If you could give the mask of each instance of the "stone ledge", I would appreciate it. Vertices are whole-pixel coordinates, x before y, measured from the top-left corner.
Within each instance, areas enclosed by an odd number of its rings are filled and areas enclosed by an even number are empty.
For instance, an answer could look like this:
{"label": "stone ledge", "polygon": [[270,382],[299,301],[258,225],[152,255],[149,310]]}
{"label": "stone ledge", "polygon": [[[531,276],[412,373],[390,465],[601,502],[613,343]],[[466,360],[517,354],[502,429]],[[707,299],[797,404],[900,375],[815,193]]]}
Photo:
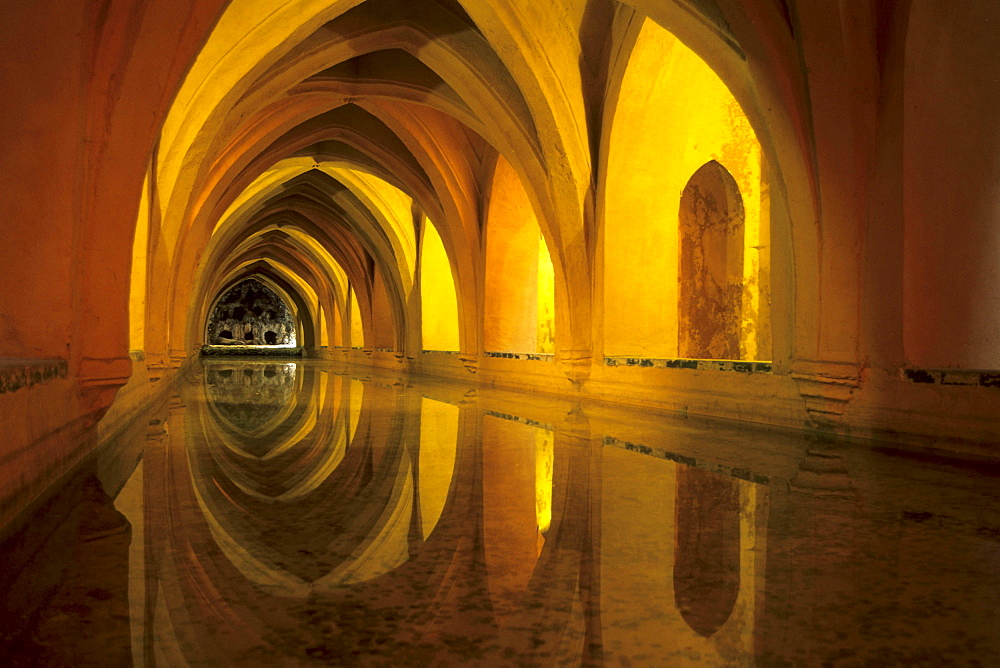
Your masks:
{"label": "stone ledge", "polygon": [[487,357],[535,361],[554,361],[555,355],[551,353],[526,353],[504,352],[498,352],[488,351],[483,354]]}
{"label": "stone ledge", "polygon": [[682,358],[654,358],[619,356],[605,356],[605,365],[610,367],[629,366],[627,367],[688,369],[706,371],[732,371],[742,373],[772,373],[772,362],[760,361],[686,359]]}
{"label": "stone ledge", "polygon": [[952,369],[938,369],[904,368],[900,370],[901,377],[914,383],[948,385],[955,386],[975,386],[993,388],[1000,388],[1000,370]]}
{"label": "stone ledge", "polygon": [[67,378],[68,362],[64,359],[0,359],[0,394],[10,393],[25,388],[44,383],[57,378]]}

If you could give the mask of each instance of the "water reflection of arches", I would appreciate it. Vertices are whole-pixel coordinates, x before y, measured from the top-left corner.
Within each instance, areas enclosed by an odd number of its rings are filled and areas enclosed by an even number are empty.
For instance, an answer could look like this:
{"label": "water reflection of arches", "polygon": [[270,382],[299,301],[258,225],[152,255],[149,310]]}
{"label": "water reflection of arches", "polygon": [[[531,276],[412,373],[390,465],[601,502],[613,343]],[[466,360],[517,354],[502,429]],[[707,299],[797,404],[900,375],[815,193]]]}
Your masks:
{"label": "water reflection of arches", "polygon": [[[155,556],[147,578],[147,643],[172,645],[181,659],[186,647],[201,661],[227,663],[256,650],[275,629],[294,636],[309,628],[317,613],[342,631],[330,643],[351,643],[367,630],[355,625],[353,592],[363,592],[379,603],[365,613],[379,616],[402,589],[426,587],[414,612],[427,627],[443,624],[434,611],[460,592],[454,583],[460,571],[477,568],[477,542],[463,538],[470,532],[469,513],[478,495],[473,457],[463,461],[455,446],[459,428],[459,408],[444,402],[403,396],[402,388],[362,382],[305,364],[296,369],[299,389],[285,418],[269,420],[254,436],[264,432],[278,439],[268,451],[252,455],[239,434],[225,429],[209,402],[189,401],[176,405],[171,416],[170,444],[159,461],[154,457],[148,464],[147,517],[156,518],[147,534],[147,554]],[[291,652],[304,652],[311,644],[290,644]]]}
{"label": "water reflection of arches", "polygon": [[[415,656],[419,663],[458,659],[464,648],[445,642],[461,616],[462,636],[475,647],[510,641],[520,656],[537,659],[556,648],[561,656],[573,657],[587,634],[580,581],[590,539],[586,463],[591,453],[577,446],[568,457],[555,456],[552,431],[483,416],[477,406],[458,397],[429,398],[392,385],[358,381],[310,363],[300,363],[293,374],[297,390],[285,410],[249,434],[237,432],[221,416],[204,384],[184,387],[185,398],[174,403],[165,433],[166,446],[149,451],[145,465],[146,611],[142,619],[148,655],[219,664],[290,651],[294,661],[307,649],[347,656],[363,642],[368,653],[374,638],[394,657]],[[487,467],[497,474],[513,460],[523,460],[524,476],[516,476],[527,534],[501,526],[504,501],[495,497],[508,479],[483,473]],[[516,590],[501,591],[511,578],[496,571],[498,550],[512,535],[529,548],[531,561],[516,566]],[[488,463],[477,442],[486,418],[495,424]],[[522,629],[547,627],[544,646],[533,644]],[[255,449],[245,442],[265,434],[276,439],[271,448]],[[213,376],[235,365],[212,361]],[[408,640],[392,631],[405,617]],[[277,634],[290,641],[276,651],[270,640]],[[316,623],[328,628],[317,650]],[[512,453],[510,447],[524,441],[525,452]],[[494,507],[489,518],[483,505],[489,498]],[[244,363],[266,370],[267,361]],[[583,511],[563,515],[566,505]],[[465,447],[455,447],[461,433]]]}
{"label": "water reflection of arches", "polygon": [[[605,658],[610,664],[616,657],[633,655],[637,646],[663,657],[699,657],[698,661],[707,665],[748,665],[754,663],[754,635],[763,594],[759,579],[763,573],[766,530],[760,522],[766,521],[770,496],[768,486],[653,456],[639,455],[617,447],[605,447],[602,456],[601,486],[604,501],[601,510],[600,591]],[[638,600],[644,601],[640,610],[623,610]],[[654,651],[649,639],[656,638],[659,645]]]}
{"label": "water reflection of arches", "polygon": [[369,385],[372,401],[364,405],[361,383],[306,366],[301,369],[302,383],[290,407],[255,432],[240,434],[220,428],[215,411],[190,411],[187,419],[196,424],[200,447],[190,453],[193,487],[216,540],[233,563],[253,581],[281,585],[294,591],[311,583],[333,584],[370,576],[396,566],[407,556],[408,519],[412,509],[412,463],[401,438],[400,426],[371,420],[371,403],[386,400],[394,391]]}
{"label": "water reflection of arches", "polygon": [[740,494],[738,480],[715,473],[687,466],[677,468],[676,506],[676,549],[673,575],[675,600],[679,611],[690,627],[702,636],[710,637],[727,621],[732,613],[740,591],[741,543]]}
{"label": "water reflection of arches", "polygon": [[293,409],[293,399],[302,379],[296,374],[298,368],[295,364],[240,365],[239,364],[209,364],[205,371],[204,382],[209,409],[217,419],[220,428],[245,436],[259,430],[268,431],[269,422],[284,422],[287,412]]}

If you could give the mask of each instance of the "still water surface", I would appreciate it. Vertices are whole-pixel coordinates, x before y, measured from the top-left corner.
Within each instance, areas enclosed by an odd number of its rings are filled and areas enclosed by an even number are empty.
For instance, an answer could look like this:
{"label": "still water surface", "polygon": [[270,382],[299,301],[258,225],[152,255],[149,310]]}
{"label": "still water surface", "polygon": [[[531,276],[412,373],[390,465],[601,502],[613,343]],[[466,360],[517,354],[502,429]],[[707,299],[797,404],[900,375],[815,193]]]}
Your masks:
{"label": "still water surface", "polygon": [[207,360],[198,364],[168,398],[90,460],[63,493],[67,519],[29,569],[4,557],[9,572],[24,571],[6,590],[6,659],[16,665],[299,665],[317,663],[383,665],[760,665],[1000,663],[1000,490],[997,466],[961,460],[910,456],[862,443],[720,421],[714,422],[443,382],[410,379],[318,362]]}

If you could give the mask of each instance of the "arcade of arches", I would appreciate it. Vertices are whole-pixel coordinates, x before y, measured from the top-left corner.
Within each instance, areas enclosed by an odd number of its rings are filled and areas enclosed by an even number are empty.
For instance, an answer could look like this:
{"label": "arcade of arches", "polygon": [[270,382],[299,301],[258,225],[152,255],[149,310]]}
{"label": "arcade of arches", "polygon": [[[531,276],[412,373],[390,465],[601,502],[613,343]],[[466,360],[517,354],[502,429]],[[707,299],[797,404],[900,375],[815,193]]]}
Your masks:
{"label": "arcade of arches", "polygon": [[0,236],[4,249],[0,298],[0,525],[4,524],[194,365],[204,345],[249,343],[300,347],[304,356],[372,369],[647,408],[892,441],[900,448],[1000,455],[1000,103],[999,3],[940,0],[860,0],[835,4],[797,0],[294,0],[141,0],[83,3],[31,0],[0,6]]}

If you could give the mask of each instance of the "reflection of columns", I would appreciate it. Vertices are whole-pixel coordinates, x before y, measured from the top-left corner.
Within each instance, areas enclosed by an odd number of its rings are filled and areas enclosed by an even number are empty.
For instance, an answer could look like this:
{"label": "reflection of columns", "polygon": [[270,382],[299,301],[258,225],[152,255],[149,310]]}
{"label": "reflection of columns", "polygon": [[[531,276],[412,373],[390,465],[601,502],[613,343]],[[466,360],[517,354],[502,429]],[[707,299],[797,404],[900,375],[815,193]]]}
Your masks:
{"label": "reflection of columns", "polygon": [[601,665],[604,658],[602,636],[600,574],[601,570],[600,555],[602,514],[601,509],[603,495],[602,480],[603,436],[591,433],[589,421],[580,410],[576,415],[576,429],[580,442],[585,440],[583,453],[587,454],[588,496],[587,530],[581,557],[580,582],[580,595],[584,613],[585,628],[582,661],[583,665]]}
{"label": "reflection of columns", "polygon": [[551,506],[551,526],[546,534],[541,553],[533,567],[527,589],[516,612],[508,622],[501,642],[517,651],[518,663],[599,663],[601,658],[599,567],[594,546],[600,535],[595,536],[594,501],[598,496],[591,485],[600,474],[600,440],[596,444],[590,432],[588,418],[578,407],[557,427],[554,437]]}
{"label": "reflection of columns", "polygon": [[483,509],[484,551],[489,578],[489,586],[495,616],[499,625],[504,626],[508,617],[518,609],[520,601],[526,590],[537,558],[538,530],[535,502],[535,428],[487,415],[483,420]]}
{"label": "reflection of columns", "polygon": [[706,638],[712,635],[729,619],[738,596],[740,576],[740,498],[738,480],[689,466],[679,466],[676,473],[676,550],[673,575],[675,600],[682,615],[693,630]]}
{"label": "reflection of columns", "polygon": [[755,654],[766,664],[794,661],[811,665],[833,661],[836,657],[855,656],[858,648],[855,628],[851,628],[851,620],[862,600],[875,596],[876,579],[862,586],[870,590],[862,595],[855,587],[867,581],[860,572],[863,552],[871,547],[867,543],[875,532],[862,523],[857,498],[842,458],[832,451],[811,449],[803,460],[787,491],[781,486],[772,487],[771,508],[768,528],[765,596]]}
{"label": "reflection of columns", "polygon": [[421,478],[421,461],[420,457],[421,443],[421,429],[423,417],[421,413],[421,401],[427,401],[415,393],[403,392],[400,400],[403,404],[402,415],[404,426],[402,430],[403,448],[411,462],[411,474],[413,482],[413,500],[407,542],[408,559],[412,559],[419,553],[425,539],[423,525]]}
{"label": "reflection of columns", "polygon": [[162,442],[167,436],[164,410],[157,410],[155,416],[147,422],[142,439],[141,459],[124,485],[115,501],[115,505],[126,517],[132,526],[132,538],[129,550],[128,575],[128,594],[131,635],[132,664],[137,668],[150,664],[146,660],[147,632],[146,616],[147,586],[147,544],[150,540],[146,525],[145,476],[145,458],[151,456],[150,452],[163,447]]}
{"label": "reflection of columns", "polygon": [[[159,595],[162,568],[170,545],[168,515],[170,508],[169,498],[171,477],[168,473],[170,452],[173,447],[183,447],[184,419],[185,407],[177,395],[171,395],[166,417],[150,421],[143,461],[143,500],[144,586],[142,614],[143,644],[142,650],[143,662],[137,665],[156,666],[156,647],[155,618]],[[177,434],[180,443],[174,444],[173,433]]]}
{"label": "reflection of columns", "polygon": [[[131,528],[124,516],[118,512],[93,471],[91,460],[57,491],[30,521],[30,525],[5,545],[5,568],[0,586],[0,611],[4,624],[0,637],[0,664],[9,665],[77,665],[82,657],[99,657],[109,665],[126,665],[130,662],[128,615],[128,552]],[[35,549],[29,554],[18,554],[20,546],[34,543]],[[53,513],[54,527],[47,526],[49,512]],[[35,543],[37,534],[44,536],[40,544]],[[18,563],[23,557],[27,564]]]}

